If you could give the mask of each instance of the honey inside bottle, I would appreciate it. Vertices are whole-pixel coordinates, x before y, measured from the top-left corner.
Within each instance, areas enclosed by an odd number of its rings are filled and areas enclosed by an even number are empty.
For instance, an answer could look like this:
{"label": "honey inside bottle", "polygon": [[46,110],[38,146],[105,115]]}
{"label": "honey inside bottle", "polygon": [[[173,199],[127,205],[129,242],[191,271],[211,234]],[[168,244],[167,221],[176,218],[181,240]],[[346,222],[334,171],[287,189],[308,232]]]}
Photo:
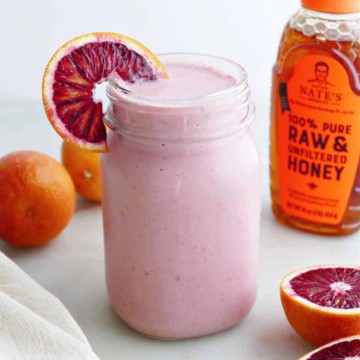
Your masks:
{"label": "honey inside bottle", "polygon": [[277,60],[273,70],[272,105],[271,111],[270,166],[272,208],[275,216],[282,222],[299,229],[311,232],[330,235],[347,235],[360,229],[360,38],[360,13],[344,14],[325,14],[302,8],[291,20],[284,30],[279,49]]}

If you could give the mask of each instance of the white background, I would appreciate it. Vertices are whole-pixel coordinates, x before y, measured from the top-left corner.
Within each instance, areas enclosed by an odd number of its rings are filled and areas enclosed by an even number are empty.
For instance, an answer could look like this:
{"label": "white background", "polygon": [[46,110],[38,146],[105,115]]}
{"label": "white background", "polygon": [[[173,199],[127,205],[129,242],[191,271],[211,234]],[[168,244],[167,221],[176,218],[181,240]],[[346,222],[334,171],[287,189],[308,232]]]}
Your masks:
{"label": "white background", "polygon": [[48,61],[57,48],[73,37],[95,31],[113,31],[133,37],[146,45],[156,53],[180,51],[206,53],[228,57],[240,63],[248,70],[253,91],[255,97],[268,96],[270,90],[271,68],[275,60],[278,45],[283,27],[300,3],[301,0],[112,0],[2,0],[0,15],[1,44],[0,51],[0,100],[25,101],[41,99],[41,84],[42,74]]}

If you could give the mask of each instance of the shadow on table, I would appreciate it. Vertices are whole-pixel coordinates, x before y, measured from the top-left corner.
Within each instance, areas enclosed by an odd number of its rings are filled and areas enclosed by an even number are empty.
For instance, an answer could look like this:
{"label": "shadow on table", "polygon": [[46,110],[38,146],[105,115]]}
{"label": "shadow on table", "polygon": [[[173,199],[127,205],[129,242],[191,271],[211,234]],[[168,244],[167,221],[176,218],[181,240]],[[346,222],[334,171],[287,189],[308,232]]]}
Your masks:
{"label": "shadow on table", "polygon": [[101,208],[101,203],[89,201],[82,197],[78,195],[76,197],[76,205],[75,212],[78,212],[91,209],[94,208]]}
{"label": "shadow on table", "polygon": [[300,338],[288,324],[279,322],[277,326],[272,325],[262,327],[256,337],[256,342],[260,345],[261,343],[261,352],[259,353],[265,360],[267,353],[277,354],[277,359],[290,360],[297,359],[311,351],[314,350],[314,347]]}
{"label": "shadow on table", "polygon": [[0,242],[0,251],[10,258],[14,261],[16,262],[17,259],[19,259],[23,258],[27,256],[30,257],[37,254],[46,253],[51,246],[52,246],[51,242],[40,246],[34,247],[16,247],[8,244],[4,242]]}

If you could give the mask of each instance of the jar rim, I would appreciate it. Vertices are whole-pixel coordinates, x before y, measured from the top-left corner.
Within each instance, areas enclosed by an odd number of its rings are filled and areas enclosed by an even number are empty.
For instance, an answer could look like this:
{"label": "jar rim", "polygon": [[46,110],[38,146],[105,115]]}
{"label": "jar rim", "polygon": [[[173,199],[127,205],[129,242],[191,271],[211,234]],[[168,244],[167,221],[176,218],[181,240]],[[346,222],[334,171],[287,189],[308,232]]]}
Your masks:
{"label": "jar rim", "polygon": [[120,102],[122,105],[127,104],[133,106],[138,105],[142,107],[159,108],[189,108],[203,106],[226,99],[231,96],[241,96],[249,92],[248,77],[246,70],[241,65],[234,61],[224,57],[200,53],[184,52],[157,53],[160,60],[166,64],[166,59],[178,58],[184,58],[183,63],[195,64],[204,63],[205,66],[214,68],[227,75],[228,73],[214,65],[212,67],[211,62],[217,63],[227,67],[228,71],[233,70],[231,75],[236,81],[234,84],[224,90],[218,91],[204,95],[178,99],[179,98],[165,98],[156,96],[139,94],[132,92],[128,89],[124,88],[116,76],[110,77],[106,90],[108,98],[114,102]]}

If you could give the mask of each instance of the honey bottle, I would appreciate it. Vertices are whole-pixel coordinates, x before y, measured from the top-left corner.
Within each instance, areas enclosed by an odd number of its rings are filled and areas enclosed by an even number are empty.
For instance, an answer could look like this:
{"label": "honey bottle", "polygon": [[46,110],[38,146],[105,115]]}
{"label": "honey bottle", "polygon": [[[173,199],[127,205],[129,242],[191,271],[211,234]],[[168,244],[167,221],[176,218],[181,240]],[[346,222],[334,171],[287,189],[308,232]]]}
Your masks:
{"label": "honey bottle", "polygon": [[331,235],[347,235],[360,229],[360,36],[360,0],[302,0],[302,8],[294,15],[286,26],[280,44],[277,60],[273,70],[271,125],[270,167],[272,208],[275,215],[280,221],[296,228],[315,233]]}

